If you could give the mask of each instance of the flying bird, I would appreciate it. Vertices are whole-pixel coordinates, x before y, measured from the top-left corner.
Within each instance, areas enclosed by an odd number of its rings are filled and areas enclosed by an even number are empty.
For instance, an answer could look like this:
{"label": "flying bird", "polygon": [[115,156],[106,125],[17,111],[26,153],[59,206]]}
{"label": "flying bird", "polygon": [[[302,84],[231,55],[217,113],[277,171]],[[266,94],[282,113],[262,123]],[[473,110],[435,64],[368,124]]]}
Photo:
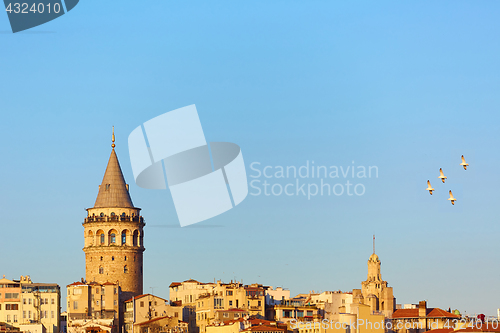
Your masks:
{"label": "flying bird", "polygon": [[457,199],[454,198],[451,189],[449,192],[450,198],[446,199],[450,201],[451,201],[452,205],[454,205],[454,203]]}
{"label": "flying bird", "polygon": [[466,162],[463,155],[461,157],[462,163],[459,165],[463,166],[464,170],[467,170],[467,166],[470,164],[466,163]]}
{"label": "flying bird", "polygon": [[438,178],[442,180],[443,183],[445,183],[445,179],[447,179],[446,175],[445,177],[442,170],[442,168],[440,168],[440,176]]}
{"label": "flying bird", "polygon": [[425,189],[429,191],[430,195],[432,195],[432,193],[434,190],[435,189],[431,187],[431,184],[429,180],[427,182],[428,187]]}

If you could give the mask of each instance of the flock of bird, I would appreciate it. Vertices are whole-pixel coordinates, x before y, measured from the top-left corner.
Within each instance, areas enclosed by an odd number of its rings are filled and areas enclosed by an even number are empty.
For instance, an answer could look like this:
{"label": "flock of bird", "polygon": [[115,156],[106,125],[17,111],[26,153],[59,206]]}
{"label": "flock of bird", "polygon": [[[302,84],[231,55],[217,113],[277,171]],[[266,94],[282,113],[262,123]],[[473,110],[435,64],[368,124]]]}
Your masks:
{"label": "flock of bird", "polygon": [[[447,178],[444,174],[442,168],[439,169],[440,175],[438,178],[441,179],[442,183],[445,183],[445,181]],[[453,206],[454,204],[457,199],[455,199],[453,195],[451,189],[449,192],[449,193],[450,198],[446,199],[452,202],[451,203]],[[429,191],[430,195],[434,194],[432,192],[436,189],[432,188],[430,181],[428,179],[427,184],[428,186],[426,190]],[[463,155],[461,157],[462,163],[459,165],[463,166],[464,170],[467,170],[468,162],[467,164]]]}

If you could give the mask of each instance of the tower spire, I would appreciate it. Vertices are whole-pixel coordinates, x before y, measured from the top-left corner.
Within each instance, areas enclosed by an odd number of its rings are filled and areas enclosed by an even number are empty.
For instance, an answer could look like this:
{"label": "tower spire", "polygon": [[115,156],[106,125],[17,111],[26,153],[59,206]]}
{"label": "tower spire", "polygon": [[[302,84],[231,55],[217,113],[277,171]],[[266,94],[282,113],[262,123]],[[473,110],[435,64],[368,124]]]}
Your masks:
{"label": "tower spire", "polygon": [[111,145],[114,150],[115,147],[115,143],[113,142],[115,142],[114,127],[113,125],[112,130],[112,145]]}

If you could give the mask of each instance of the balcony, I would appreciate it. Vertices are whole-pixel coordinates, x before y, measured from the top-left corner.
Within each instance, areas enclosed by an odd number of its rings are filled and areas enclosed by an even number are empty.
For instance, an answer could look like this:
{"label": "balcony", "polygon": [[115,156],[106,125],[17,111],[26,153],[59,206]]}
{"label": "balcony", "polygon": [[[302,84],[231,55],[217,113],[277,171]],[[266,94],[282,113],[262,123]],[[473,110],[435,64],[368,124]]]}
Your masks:
{"label": "balcony", "polygon": [[142,216],[122,216],[124,215],[119,216],[119,215],[110,216],[104,215],[106,216],[90,216],[84,219],[84,223],[103,222],[137,222],[144,223],[144,220]]}

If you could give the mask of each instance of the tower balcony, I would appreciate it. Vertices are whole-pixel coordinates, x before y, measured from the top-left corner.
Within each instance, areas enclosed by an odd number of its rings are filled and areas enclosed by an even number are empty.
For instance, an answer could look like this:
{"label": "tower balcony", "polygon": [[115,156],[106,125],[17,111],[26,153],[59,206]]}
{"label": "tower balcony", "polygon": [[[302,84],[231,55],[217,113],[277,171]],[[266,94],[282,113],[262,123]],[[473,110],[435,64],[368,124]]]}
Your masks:
{"label": "tower balcony", "polygon": [[84,223],[101,222],[135,222],[144,223],[144,218],[141,216],[133,216],[125,215],[121,214],[123,215],[115,215],[107,216],[109,215],[97,216],[88,216],[88,217],[84,219]]}

